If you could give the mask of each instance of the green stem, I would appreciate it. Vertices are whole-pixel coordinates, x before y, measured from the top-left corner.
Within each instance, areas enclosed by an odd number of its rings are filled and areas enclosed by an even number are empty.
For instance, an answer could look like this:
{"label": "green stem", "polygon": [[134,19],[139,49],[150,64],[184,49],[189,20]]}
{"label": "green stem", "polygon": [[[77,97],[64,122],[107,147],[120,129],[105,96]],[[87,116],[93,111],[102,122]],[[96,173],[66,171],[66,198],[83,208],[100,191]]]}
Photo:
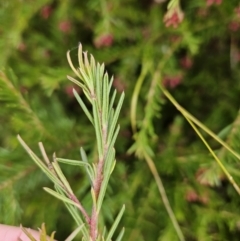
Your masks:
{"label": "green stem", "polygon": [[160,194],[164,205],[169,216],[176,232],[180,241],[185,241],[185,239],[178,223],[173,211],[171,207],[165,191],[164,186],[161,179],[153,160],[146,154],[144,152],[144,157],[148,165],[151,172],[154,177],[156,183]]}
{"label": "green stem", "polygon": [[240,155],[237,153],[232,149],[223,141],[215,134],[209,129],[205,126],[193,116],[177,103],[177,102],[174,98],[164,87],[160,85],[161,90],[162,90],[165,95],[181,113],[187,120],[208,149],[220,167],[239,195],[240,195],[240,189],[233,178],[227,170],[211,148],[198,130],[195,125],[199,127],[212,137],[236,157],[240,160]]}
{"label": "green stem", "polygon": [[173,104],[183,115],[188,117],[189,119],[203,130],[212,137],[224,147],[236,157],[240,160],[240,155],[236,152],[223,141],[215,134],[209,129],[205,126],[193,116],[188,112],[181,106],[180,106],[174,98],[164,87],[160,85],[161,90],[162,90],[165,95]]}
{"label": "green stem", "polygon": [[216,155],[202,135],[193,123],[188,117],[183,114],[184,116],[190,124],[194,130],[200,138],[210,152],[211,154],[214,158],[220,167],[231,183],[239,195],[240,195],[240,189],[233,178],[227,170],[220,160]]}

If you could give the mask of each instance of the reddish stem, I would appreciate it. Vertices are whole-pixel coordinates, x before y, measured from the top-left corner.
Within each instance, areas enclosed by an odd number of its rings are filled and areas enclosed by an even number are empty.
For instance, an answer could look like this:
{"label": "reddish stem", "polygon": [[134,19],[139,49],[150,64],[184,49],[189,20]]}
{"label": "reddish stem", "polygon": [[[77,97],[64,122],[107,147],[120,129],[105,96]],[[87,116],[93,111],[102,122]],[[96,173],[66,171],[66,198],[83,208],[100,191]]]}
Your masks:
{"label": "reddish stem", "polygon": [[79,205],[78,206],[78,207],[81,212],[83,215],[87,223],[90,224],[91,222],[91,220],[87,213],[80,202],[76,197],[74,194],[68,194],[70,199]]}

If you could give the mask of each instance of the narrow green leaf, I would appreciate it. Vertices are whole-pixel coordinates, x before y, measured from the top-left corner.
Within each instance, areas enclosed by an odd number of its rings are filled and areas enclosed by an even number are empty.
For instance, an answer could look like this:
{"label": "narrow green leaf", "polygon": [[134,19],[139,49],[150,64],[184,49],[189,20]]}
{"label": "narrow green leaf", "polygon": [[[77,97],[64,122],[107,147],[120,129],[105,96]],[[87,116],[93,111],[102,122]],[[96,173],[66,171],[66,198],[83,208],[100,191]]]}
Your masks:
{"label": "narrow green leaf", "polygon": [[115,99],[117,91],[115,90],[117,89],[115,89],[111,98],[109,106],[109,114],[111,110],[112,110]]}
{"label": "narrow green leaf", "polygon": [[80,150],[80,154],[83,161],[85,163],[89,165],[89,167],[87,166],[85,166],[85,169],[87,173],[89,180],[91,184],[92,187],[95,178],[95,174],[94,170],[90,164],[88,163],[88,159],[86,154],[83,148],[81,146]]}
{"label": "narrow green leaf", "polygon": [[68,51],[67,54],[67,59],[70,66],[73,71],[76,75],[77,76],[81,79],[82,79],[81,76],[74,66],[73,66],[70,55],[70,51]]}
{"label": "narrow green leaf", "polygon": [[217,135],[218,137],[222,139],[226,138],[229,134],[233,126],[233,124],[231,124],[227,126],[220,131]]}
{"label": "narrow green leaf", "polygon": [[101,208],[102,204],[106,191],[111,172],[112,164],[114,160],[115,152],[116,151],[112,148],[109,152],[105,162],[103,178],[102,184],[99,195],[97,202],[97,213],[99,213]]}
{"label": "narrow green leaf", "polygon": [[92,163],[92,168],[94,172],[94,176],[96,177],[97,173],[96,168],[96,164]]}
{"label": "narrow green leaf", "polygon": [[80,87],[83,91],[84,95],[86,96],[90,103],[91,103],[92,99],[91,101],[91,95],[88,88],[82,83],[75,79],[70,76],[67,76],[68,79],[77,85],[80,86]]}
{"label": "narrow green leaf", "polygon": [[77,228],[69,235],[67,239],[64,240],[66,241],[72,241],[76,236],[82,229],[84,225],[83,223],[82,225],[81,225]]}
{"label": "narrow green leaf", "polygon": [[[77,208],[75,207],[77,206],[74,206],[68,203],[64,202],[65,205],[74,219],[77,225],[79,226],[83,224],[84,224],[84,223],[79,213]],[[83,227],[82,231],[84,236],[87,237],[88,237],[88,231],[86,227],[87,226],[83,226]],[[63,191],[56,186],[55,187],[56,191],[61,194],[64,195]]]}
{"label": "narrow green leaf", "polygon": [[88,58],[88,52],[86,51],[83,52],[84,62],[84,68],[88,70],[90,66]]}
{"label": "narrow green leaf", "polygon": [[[115,159],[114,144],[115,142],[120,129],[120,126],[118,126],[112,139],[112,141],[111,141],[109,146],[108,147],[108,151],[106,157],[104,169],[106,172],[110,170],[111,170],[110,173],[112,172],[111,168],[110,168]],[[111,166],[108,166],[109,165]]]}
{"label": "narrow green leaf", "polygon": [[84,69],[82,69],[81,67],[80,72],[83,77],[83,81],[91,92],[93,89],[93,85],[92,81],[87,74]]}
{"label": "narrow green leaf", "polygon": [[67,77],[69,80],[77,85],[82,89],[83,89],[83,91],[87,92],[88,95],[90,95],[89,91],[85,85],[79,81],[70,76],[67,76]]}
{"label": "narrow green leaf", "polygon": [[122,228],[122,229],[117,238],[116,241],[121,241],[125,232],[125,228]]}
{"label": "narrow green leaf", "polygon": [[106,234],[106,226],[104,226],[103,231],[101,236],[103,237],[103,241]]}
{"label": "narrow green leaf", "polygon": [[99,113],[99,112],[96,101],[95,99],[93,102],[93,117],[95,130],[97,142],[99,156],[101,157],[103,154],[103,145],[102,140],[101,123]]}
{"label": "narrow green leaf", "polygon": [[90,65],[92,78],[94,89],[96,90],[97,75],[96,77],[97,74],[97,71],[95,59],[94,59],[93,55],[90,55]]}
{"label": "narrow green leaf", "polygon": [[97,207],[96,206],[97,201],[96,203],[96,197],[95,192],[93,188],[91,188],[91,194],[93,202],[93,207]]}
{"label": "narrow green leaf", "polygon": [[110,171],[110,173],[111,175],[116,165],[116,161],[115,158],[112,164],[112,167]]}
{"label": "narrow green leaf", "polygon": [[73,93],[74,95],[81,107],[88,118],[93,125],[93,120],[92,116],[88,110],[86,106],[79,95],[78,94],[74,88]]}
{"label": "narrow green leaf", "polygon": [[111,239],[121,219],[125,210],[125,205],[123,205],[123,206],[114,222],[112,226],[106,239],[106,241],[111,241]]}
{"label": "narrow green leaf", "polygon": [[59,181],[58,177],[55,176],[52,171],[49,170],[48,167],[46,167],[40,159],[32,152],[30,153],[28,153],[32,159],[40,168],[53,183],[60,185],[60,181]]}
{"label": "narrow green leaf", "polygon": [[120,126],[118,125],[115,131],[110,143],[109,143],[108,148],[110,151],[113,147],[114,149],[114,145],[118,135],[120,128]]}
{"label": "narrow green leaf", "polygon": [[111,141],[113,133],[114,133],[114,131],[119,115],[123,102],[125,94],[124,95],[124,91],[121,95],[121,96],[119,101],[115,112],[114,115],[109,131],[108,137],[108,141],[107,142],[109,143]]}
{"label": "narrow green leaf", "polygon": [[73,192],[69,184],[69,183],[63,173],[61,169],[56,160],[53,162],[52,163],[52,164],[58,176],[62,182],[64,186],[67,190],[68,192],[72,194]]}
{"label": "narrow green leaf", "polygon": [[85,151],[81,146],[80,150],[80,154],[82,159],[85,163],[88,163],[88,159]]}
{"label": "narrow green leaf", "polygon": [[65,196],[60,194],[57,192],[49,188],[45,187],[43,189],[47,192],[52,195],[58,199],[62,200],[62,201],[73,205],[77,207],[79,207],[78,204],[73,201]]}
{"label": "narrow green leaf", "polygon": [[103,180],[99,195],[97,202],[97,212],[99,215],[100,211],[103,201],[106,191],[108,182],[110,177],[110,175],[106,176],[108,175],[105,175]]}
{"label": "narrow green leaf", "polygon": [[98,235],[96,241],[101,241],[102,240],[100,235]]}
{"label": "narrow green leaf", "polygon": [[91,165],[88,163],[84,161],[77,160],[73,160],[61,158],[56,158],[57,161],[63,163],[71,165],[86,167],[87,166],[91,168]]}
{"label": "narrow green leaf", "polygon": [[58,179],[48,168],[33,152],[27,145],[19,135],[18,134],[17,139],[18,139],[20,143],[32,159],[40,168],[47,176],[52,182],[60,186],[61,186],[60,181]]}
{"label": "narrow green leaf", "polygon": [[108,133],[110,129],[111,128],[114,115],[115,112],[113,108],[111,110],[110,108],[108,119]]}
{"label": "narrow green leaf", "polygon": [[101,65],[100,66],[100,75],[99,75],[101,78],[101,80],[104,75],[105,66],[104,63]]}
{"label": "narrow green leaf", "polygon": [[93,78],[96,79],[95,76],[96,78],[96,63],[94,58],[92,54],[90,56],[90,64],[93,75]]}
{"label": "narrow green leaf", "polygon": [[88,89],[87,92],[83,89],[83,92],[84,94],[87,98],[90,104],[91,103],[92,105],[92,95],[89,91]]}
{"label": "narrow green leaf", "polygon": [[71,205],[72,204],[66,203],[64,203],[72,216],[77,224],[79,225],[83,223],[83,222],[78,212],[76,207]]}
{"label": "narrow green leaf", "polygon": [[100,65],[98,62],[96,70],[96,93],[99,107],[100,106],[102,106],[102,78],[100,70]]}
{"label": "narrow green leaf", "polygon": [[103,85],[103,95],[102,104],[103,102],[102,107],[102,122],[104,125],[107,121],[108,115],[108,106],[109,102],[108,85],[108,77],[107,72],[104,76]]}
{"label": "narrow green leaf", "polygon": [[112,76],[109,83],[108,90],[108,94],[110,97],[110,93],[113,82],[114,79],[113,76]]}
{"label": "narrow green leaf", "polygon": [[108,175],[110,176],[113,163],[115,159],[115,150],[116,149],[113,148],[109,149],[109,150],[107,154],[104,168],[104,175]]}
{"label": "narrow green leaf", "polygon": [[83,44],[79,43],[78,50],[78,57],[79,67],[82,68],[84,67],[83,58],[82,49],[82,45]]}
{"label": "narrow green leaf", "polygon": [[91,88],[89,88],[93,90],[94,88],[94,80],[92,70],[88,59],[88,55],[87,52],[83,52],[84,57],[85,69],[87,71],[86,75],[88,75],[90,80],[91,80],[90,85],[91,83]]}
{"label": "narrow green leaf", "polygon": [[86,86],[82,83],[79,81],[68,75],[67,74],[67,78],[72,82],[77,85],[84,90],[84,89],[87,90]]}

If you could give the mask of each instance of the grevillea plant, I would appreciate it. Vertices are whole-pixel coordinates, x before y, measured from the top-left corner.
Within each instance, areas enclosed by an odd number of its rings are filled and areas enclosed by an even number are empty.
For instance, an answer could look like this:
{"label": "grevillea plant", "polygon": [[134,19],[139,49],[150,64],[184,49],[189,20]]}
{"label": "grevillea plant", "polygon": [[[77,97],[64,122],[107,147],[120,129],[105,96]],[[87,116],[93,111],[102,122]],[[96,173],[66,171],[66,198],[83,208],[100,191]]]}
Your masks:
{"label": "grevillea plant", "polygon": [[[78,54],[79,67],[75,69],[70,57],[70,50],[67,54],[67,58],[70,65],[75,74],[80,80],[79,81],[68,75],[68,79],[77,85],[82,89],[84,94],[91,105],[91,110],[89,110],[80,95],[73,88],[73,93],[81,107],[91,123],[95,131],[98,159],[96,163],[88,159],[86,153],[82,147],[80,149],[81,160],[72,160],[60,158],[53,154],[53,160],[50,161],[45,151],[43,144],[39,142],[39,146],[43,157],[43,161],[37,156],[33,152],[22,139],[18,135],[18,139],[23,147],[34,161],[54,184],[55,190],[45,187],[44,190],[64,202],[68,210],[76,222],[78,227],[67,240],[72,240],[79,231],[83,241],[97,241],[101,240],[108,241],[113,240],[112,238],[123,214],[125,207],[122,207],[113,224],[108,233],[103,227],[99,228],[99,216],[101,211],[102,205],[110,177],[116,162],[114,145],[120,128],[117,123],[124,98],[124,93],[122,93],[118,102],[116,104],[116,90],[112,91],[113,78],[109,79],[108,74],[105,73],[104,64],[97,64],[92,54],[89,59],[87,52],[82,52],[82,45],[79,43]],[[91,188],[92,206],[91,213],[88,213],[81,201],[75,195],[69,183],[64,175],[59,163],[63,163],[84,168],[90,182]],[[115,240],[120,241],[124,233],[124,227]]]}

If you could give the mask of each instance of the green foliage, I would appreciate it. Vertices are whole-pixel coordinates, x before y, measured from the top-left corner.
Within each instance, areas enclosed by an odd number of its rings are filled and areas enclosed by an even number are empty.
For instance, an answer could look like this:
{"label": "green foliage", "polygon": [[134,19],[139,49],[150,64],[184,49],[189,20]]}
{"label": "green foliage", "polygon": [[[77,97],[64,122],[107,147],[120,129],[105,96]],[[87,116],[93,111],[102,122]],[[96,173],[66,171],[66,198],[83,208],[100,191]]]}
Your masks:
{"label": "green foliage", "polygon": [[[120,226],[125,226],[124,240],[178,240],[177,234],[160,195],[156,176],[160,177],[170,206],[186,241],[205,240],[223,241],[239,239],[239,211],[240,199],[233,187],[201,141],[187,122],[164,95],[160,88],[160,81],[164,85],[179,104],[216,134],[234,151],[239,152],[239,93],[240,89],[239,54],[240,23],[239,14],[239,0],[224,1],[220,4],[206,0],[182,1],[167,8],[170,1],[141,1],[131,0],[101,1],[97,0],[81,1],[32,1],[5,0],[0,3],[1,34],[0,45],[1,54],[0,63],[0,223],[28,226],[36,229],[44,221],[49,230],[56,230],[56,240],[64,240],[77,226],[61,203],[45,193],[41,186],[52,186],[47,179],[26,156],[16,139],[18,133],[28,143],[43,142],[49,154],[56,152],[56,156],[66,160],[79,160],[79,147],[85,147],[80,152],[82,160],[86,159],[96,161],[102,144],[96,144],[96,138],[92,128],[92,114],[85,116],[78,106],[85,102],[85,113],[93,110],[87,98],[77,85],[68,83],[65,75],[71,75],[65,55],[68,49],[71,49],[72,62],[76,67],[77,55],[77,45],[80,41],[98,62],[104,62],[110,75],[114,74],[113,86],[119,92],[125,91],[126,96],[119,118],[121,129],[115,145],[117,164],[109,183],[103,205],[100,226],[110,230],[122,204],[125,203],[126,209]],[[89,214],[92,206],[89,181],[86,175],[91,179],[92,171],[84,162],[81,167],[64,165],[64,173],[74,192]],[[200,132],[238,185],[240,183],[239,160],[206,133]],[[175,28],[169,14],[170,10],[184,16]],[[155,174],[153,178],[149,163],[155,165]],[[75,87],[75,96],[81,97],[76,101],[72,93]],[[33,147],[33,151],[39,156],[39,150]],[[151,158],[151,162],[146,162],[146,157]],[[121,229],[117,228],[116,233],[121,233]],[[113,236],[113,240],[117,240],[117,236]]]}
{"label": "green foliage", "polygon": [[[49,159],[42,144],[40,141],[39,146],[45,163],[38,158],[27,145],[19,135],[18,140],[33,160],[46,175],[54,184],[55,190],[45,187],[45,191],[64,202],[68,210],[72,216],[82,234],[82,240],[88,241],[89,240],[93,241],[102,239],[108,241],[112,240],[112,237],[122,217],[125,207],[123,206],[112,225],[105,239],[105,234],[98,231],[100,213],[110,176],[114,169],[116,161],[114,145],[120,128],[116,126],[122,104],[124,97],[124,93],[122,93],[115,110],[113,107],[116,95],[116,90],[111,97],[111,93],[113,78],[109,81],[108,74],[104,70],[104,65],[95,62],[93,55],[89,60],[86,52],[82,52],[82,46],[80,43],[78,51],[78,56],[79,68],[75,69],[72,63],[69,52],[67,56],[70,65],[75,74],[80,78],[81,82],[69,76],[67,77],[79,86],[83,91],[91,105],[92,109],[92,113],[89,112],[84,102],[73,88],[73,92],[79,103],[95,130],[95,134],[98,150],[98,155],[97,162],[89,162],[86,153],[81,146],[80,151],[82,161],[71,160],[67,159],[57,158],[54,152],[52,163]],[[66,164],[79,166],[85,168],[91,188],[92,204],[92,213],[88,214],[81,201],[75,195],[58,162],[62,162]],[[119,241],[123,238],[124,228],[117,238]]]}

